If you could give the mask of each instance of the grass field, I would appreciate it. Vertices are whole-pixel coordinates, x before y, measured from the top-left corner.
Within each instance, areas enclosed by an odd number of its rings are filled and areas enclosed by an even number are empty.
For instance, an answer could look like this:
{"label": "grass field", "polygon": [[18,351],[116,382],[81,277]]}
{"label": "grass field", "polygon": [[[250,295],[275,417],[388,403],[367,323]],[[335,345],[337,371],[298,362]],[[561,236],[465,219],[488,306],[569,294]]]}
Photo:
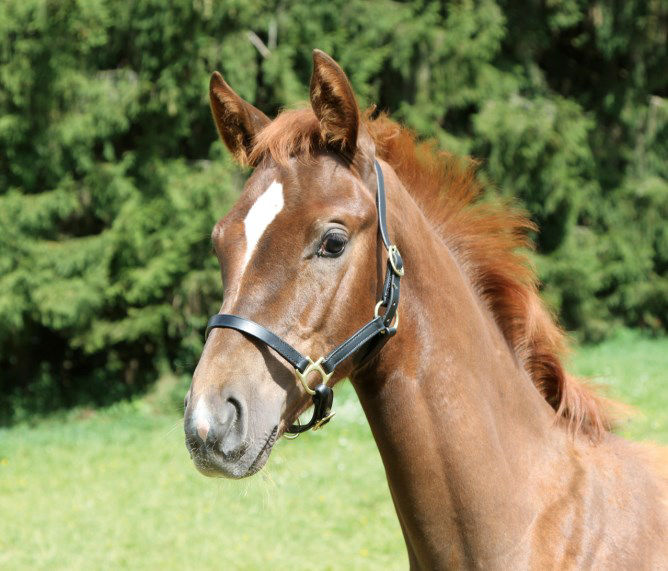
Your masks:
{"label": "grass field", "polygon": [[[0,430],[0,569],[405,569],[407,565],[402,538],[389,495],[380,459],[357,401],[349,385],[336,388],[337,417],[326,430],[278,443],[267,468],[253,479],[238,481],[209,480],[196,473],[184,448],[180,415],[155,412],[149,398],[99,411],[74,411],[66,416]],[[648,438],[668,444],[668,338],[649,340],[627,332],[600,346],[580,349],[574,356],[572,369],[609,386],[610,393],[643,412],[620,431],[633,438]]]}

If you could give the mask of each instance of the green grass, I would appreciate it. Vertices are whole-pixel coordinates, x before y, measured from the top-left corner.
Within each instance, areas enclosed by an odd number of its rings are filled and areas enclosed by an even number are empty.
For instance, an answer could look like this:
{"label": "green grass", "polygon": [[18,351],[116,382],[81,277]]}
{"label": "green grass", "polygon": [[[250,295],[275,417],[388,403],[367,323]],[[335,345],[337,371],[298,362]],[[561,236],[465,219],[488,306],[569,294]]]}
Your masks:
{"label": "green grass", "polygon": [[632,331],[621,331],[615,338],[596,346],[583,348],[574,354],[571,369],[601,386],[607,396],[629,405],[634,409],[630,418],[618,428],[618,432],[627,437],[638,440],[647,439],[668,444],[668,338],[645,338]]}
{"label": "green grass", "polygon": [[[408,566],[402,538],[389,495],[380,459],[352,390],[348,384],[336,389],[337,417],[326,430],[278,443],[267,468],[254,478],[241,481],[210,480],[197,474],[184,448],[180,417],[176,414],[155,414],[147,400],[123,404],[99,412],[79,411],[66,416],[0,430],[0,569],[310,569],[404,569]],[[574,356],[574,369],[610,386],[611,393],[645,413],[622,429],[628,436],[668,442],[668,389],[665,372],[668,367],[668,338],[651,340],[627,333],[600,346],[582,349]]]}

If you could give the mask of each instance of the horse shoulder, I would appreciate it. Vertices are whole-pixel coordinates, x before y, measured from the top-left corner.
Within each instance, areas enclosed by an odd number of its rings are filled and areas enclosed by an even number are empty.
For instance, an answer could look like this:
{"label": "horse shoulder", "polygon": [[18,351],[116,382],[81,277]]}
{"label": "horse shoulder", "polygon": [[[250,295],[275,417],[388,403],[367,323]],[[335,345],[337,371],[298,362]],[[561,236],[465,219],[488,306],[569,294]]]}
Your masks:
{"label": "horse shoulder", "polygon": [[661,467],[668,474],[668,449],[629,442],[612,434],[606,434],[600,442],[594,444],[585,437],[578,437],[570,443],[567,454],[554,469],[560,471],[551,478],[553,489],[549,499],[537,516],[532,535],[532,568],[545,568],[556,564],[558,568],[635,568],[668,568],[668,541],[668,482],[656,467]]}

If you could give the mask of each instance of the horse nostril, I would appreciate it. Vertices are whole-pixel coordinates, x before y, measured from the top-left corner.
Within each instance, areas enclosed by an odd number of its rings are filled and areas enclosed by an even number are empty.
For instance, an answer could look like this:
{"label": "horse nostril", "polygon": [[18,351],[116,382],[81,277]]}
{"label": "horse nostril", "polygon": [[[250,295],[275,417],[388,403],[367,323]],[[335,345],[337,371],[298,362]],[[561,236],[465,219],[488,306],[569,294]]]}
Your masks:
{"label": "horse nostril", "polygon": [[216,432],[218,433],[218,437],[223,440],[227,437],[228,433],[233,429],[240,416],[240,411],[241,407],[238,401],[233,398],[228,398],[222,407],[219,414]]}
{"label": "horse nostril", "polygon": [[241,456],[247,447],[248,420],[244,400],[235,397],[223,398],[217,401],[214,396],[209,400],[201,395],[194,402],[189,402],[190,392],[186,397],[186,428],[187,440],[189,447],[198,449],[206,454],[206,450],[215,450],[226,458],[231,459]]}
{"label": "horse nostril", "polygon": [[233,455],[240,452],[244,448],[247,429],[244,411],[244,406],[241,401],[233,397],[229,397],[226,401],[220,417],[220,424],[217,430],[219,434],[218,447],[221,452],[226,455]]}
{"label": "horse nostril", "polygon": [[234,408],[227,407],[228,414],[232,414],[236,417],[240,417],[242,412],[242,406],[239,400],[234,397],[228,397],[226,404]]}

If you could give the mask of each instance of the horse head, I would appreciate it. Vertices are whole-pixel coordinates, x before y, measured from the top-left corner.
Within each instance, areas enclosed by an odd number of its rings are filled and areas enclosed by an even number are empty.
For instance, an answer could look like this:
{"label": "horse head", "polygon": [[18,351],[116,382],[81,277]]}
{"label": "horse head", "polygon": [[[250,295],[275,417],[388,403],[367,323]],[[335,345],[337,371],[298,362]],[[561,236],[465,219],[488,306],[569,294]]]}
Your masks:
{"label": "horse head", "polygon": [[[213,117],[223,142],[240,163],[255,167],[236,205],[213,227],[212,242],[221,270],[225,293],[220,313],[241,316],[265,327],[304,355],[321,355],[351,336],[370,316],[383,287],[383,261],[375,197],[377,180],[374,165],[374,143],[365,128],[350,83],[337,62],[316,49],[310,89],[310,109],[284,113],[271,122],[263,113],[239,97],[216,72],[210,80],[210,98]],[[198,469],[205,474],[238,478],[253,474],[265,464],[273,445],[311,401],[308,383],[317,381],[314,374],[302,384],[296,380],[293,368],[262,342],[232,329],[211,329],[186,398],[185,427],[187,446]],[[345,361],[327,381],[331,386],[350,373],[353,365]]]}

